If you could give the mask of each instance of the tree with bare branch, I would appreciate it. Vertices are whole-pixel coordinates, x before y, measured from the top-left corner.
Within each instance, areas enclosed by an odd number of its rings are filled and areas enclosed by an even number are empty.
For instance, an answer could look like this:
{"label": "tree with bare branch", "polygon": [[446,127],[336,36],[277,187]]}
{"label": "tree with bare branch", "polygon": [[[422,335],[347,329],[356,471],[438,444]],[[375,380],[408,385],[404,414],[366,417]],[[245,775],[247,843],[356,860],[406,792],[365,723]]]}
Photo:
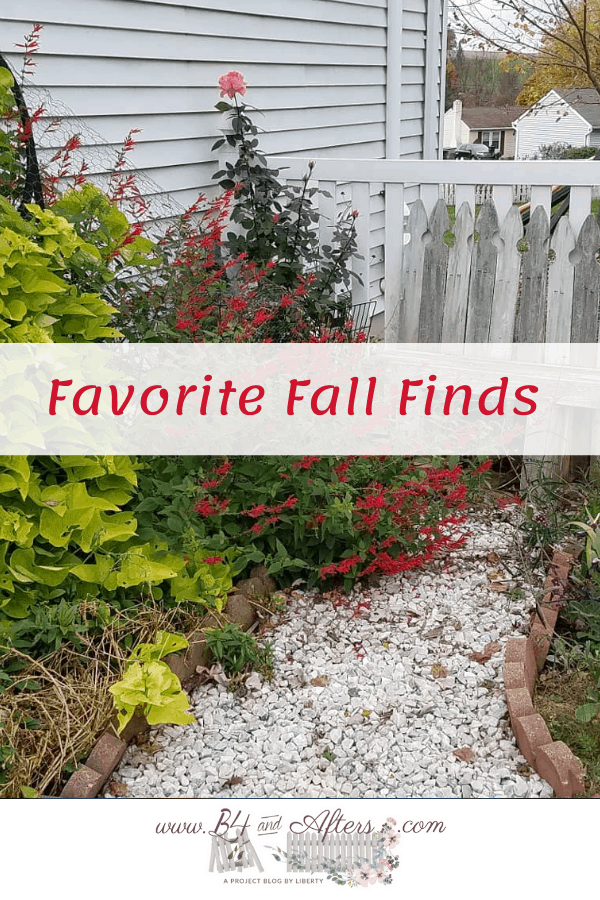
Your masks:
{"label": "tree with bare branch", "polygon": [[525,60],[534,67],[518,99],[519,104],[532,104],[553,88],[595,88],[600,103],[600,0],[494,0],[493,6],[483,0],[453,0],[452,17],[454,31],[463,35],[475,46],[486,47],[504,51],[508,60]]}

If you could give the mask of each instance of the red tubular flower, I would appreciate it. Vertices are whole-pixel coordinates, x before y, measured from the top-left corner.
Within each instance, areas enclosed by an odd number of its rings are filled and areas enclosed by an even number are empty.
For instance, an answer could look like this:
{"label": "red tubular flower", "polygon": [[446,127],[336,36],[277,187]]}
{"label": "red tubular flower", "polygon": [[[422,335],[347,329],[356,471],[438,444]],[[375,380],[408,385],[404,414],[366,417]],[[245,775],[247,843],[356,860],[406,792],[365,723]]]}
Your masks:
{"label": "red tubular flower", "polygon": [[267,512],[267,507],[264,505],[256,506],[249,510],[245,510],[241,512],[241,515],[245,515],[252,518],[256,519]]}
{"label": "red tubular flower", "polygon": [[220,500],[214,497],[209,498],[205,498],[199,502],[195,507],[195,511],[204,518],[225,513],[230,503],[230,500]]}
{"label": "red tubular flower", "polygon": [[321,457],[315,457],[305,456],[301,461],[297,461],[293,463],[293,468],[299,470],[309,470],[315,464],[321,461]]}

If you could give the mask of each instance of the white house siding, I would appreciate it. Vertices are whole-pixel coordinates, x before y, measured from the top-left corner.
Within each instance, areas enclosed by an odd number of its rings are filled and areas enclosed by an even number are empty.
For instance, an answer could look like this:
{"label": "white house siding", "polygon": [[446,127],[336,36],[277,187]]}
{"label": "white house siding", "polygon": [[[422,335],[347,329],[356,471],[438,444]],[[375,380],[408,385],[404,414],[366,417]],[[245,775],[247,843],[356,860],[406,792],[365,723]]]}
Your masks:
{"label": "white house siding", "polygon": [[589,143],[588,136],[592,127],[556,94],[551,93],[534,107],[532,112],[521,117],[516,123],[516,159],[527,159],[537,152],[540,146],[560,142],[582,147]]}
{"label": "white house siding", "polygon": [[[93,175],[107,171],[129,129],[141,128],[131,162],[148,180],[144,191],[160,201],[164,192],[182,209],[210,186],[218,162],[210,151],[224,118],[213,109],[218,97],[217,79],[231,68],[242,71],[249,85],[248,101],[265,112],[255,120],[266,130],[261,145],[267,154],[381,158],[386,156],[386,70],[388,59],[388,5],[402,0],[129,0],[28,0],[24,7],[9,0],[0,0],[1,50],[17,69],[21,60],[14,48],[35,21],[43,25],[34,84],[48,91],[55,103],[47,118],[58,111],[63,117],[63,128],[41,142],[59,146],[66,131],[81,132]],[[441,94],[443,13],[440,0],[403,0],[399,147],[387,148],[387,154],[414,158],[438,154]],[[377,184],[373,189],[371,216],[373,259],[373,295],[382,275],[384,199]],[[426,30],[433,25],[428,55]],[[169,203],[160,206],[165,216],[173,210]],[[426,61],[429,54],[430,75],[426,79]],[[29,92],[35,106],[36,92]]]}
{"label": "white house siding", "polygon": [[588,145],[596,148],[600,148],[600,129],[594,129],[589,136]]}

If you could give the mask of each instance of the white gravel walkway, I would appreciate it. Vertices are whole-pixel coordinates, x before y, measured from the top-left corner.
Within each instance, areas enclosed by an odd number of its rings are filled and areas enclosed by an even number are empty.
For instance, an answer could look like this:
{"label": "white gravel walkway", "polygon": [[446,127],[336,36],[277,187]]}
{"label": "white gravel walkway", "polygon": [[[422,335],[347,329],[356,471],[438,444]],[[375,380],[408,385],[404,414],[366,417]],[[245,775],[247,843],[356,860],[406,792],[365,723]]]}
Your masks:
{"label": "white gravel walkway", "polygon": [[[505,642],[511,637],[525,633],[534,601],[530,588],[519,580],[518,507],[473,516],[465,527],[466,545],[428,570],[382,579],[378,586],[354,592],[339,606],[339,596],[294,591],[288,607],[268,637],[274,648],[275,676],[269,684],[254,673],[236,695],[221,685],[202,685],[191,698],[196,725],[156,729],[150,753],[132,745],[113,779],[128,786],[127,798],[303,797],[551,798],[552,789],[531,771],[519,753],[508,722],[502,675]],[[489,655],[488,662],[469,658],[473,652]]]}

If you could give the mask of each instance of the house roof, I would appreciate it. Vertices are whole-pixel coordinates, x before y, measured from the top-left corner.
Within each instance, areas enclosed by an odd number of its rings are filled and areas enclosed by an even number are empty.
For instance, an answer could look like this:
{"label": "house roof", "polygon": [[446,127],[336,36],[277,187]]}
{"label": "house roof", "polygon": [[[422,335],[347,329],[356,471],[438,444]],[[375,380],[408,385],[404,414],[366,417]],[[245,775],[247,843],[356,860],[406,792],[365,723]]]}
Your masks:
{"label": "house roof", "polygon": [[503,107],[487,107],[463,108],[462,119],[469,127],[471,130],[492,129],[507,129],[512,127],[513,121],[521,115],[523,111],[523,107],[508,106]]}
{"label": "house roof", "polygon": [[570,105],[591,125],[595,128],[600,128],[600,98],[597,91],[592,88],[576,88],[567,90],[556,90],[557,94]]}

